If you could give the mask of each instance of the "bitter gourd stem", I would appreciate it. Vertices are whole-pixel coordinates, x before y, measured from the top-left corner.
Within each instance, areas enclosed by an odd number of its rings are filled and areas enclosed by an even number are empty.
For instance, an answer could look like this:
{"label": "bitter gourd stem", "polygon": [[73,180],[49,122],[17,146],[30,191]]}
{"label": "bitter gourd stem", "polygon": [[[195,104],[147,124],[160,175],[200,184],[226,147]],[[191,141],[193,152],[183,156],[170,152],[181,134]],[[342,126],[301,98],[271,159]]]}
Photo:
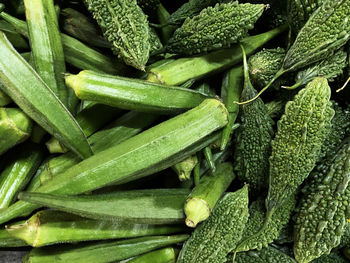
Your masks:
{"label": "bitter gourd stem", "polygon": [[350,77],[349,77],[342,87],[336,90],[336,92],[340,92],[341,91],[347,86],[350,81]]}

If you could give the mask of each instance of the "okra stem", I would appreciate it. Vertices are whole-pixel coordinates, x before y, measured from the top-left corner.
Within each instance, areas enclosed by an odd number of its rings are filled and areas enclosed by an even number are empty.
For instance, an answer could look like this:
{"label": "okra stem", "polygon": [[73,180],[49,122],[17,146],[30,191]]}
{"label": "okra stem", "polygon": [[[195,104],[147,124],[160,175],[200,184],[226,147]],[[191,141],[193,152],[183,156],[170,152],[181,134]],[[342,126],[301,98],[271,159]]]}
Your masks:
{"label": "okra stem", "polygon": [[204,148],[204,155],[209,167],[210,167],[211,172],[215,172],[216,168],[215,162],[213,156],[211,149],[211,148],[212,147],[208,146]]}
{"label": "okra stem", "polygon": [[23,241],[24,240],[18,239],[14,237],[9,234],[8,233],[5,229],[0,229],[0,248],[24,247],[28,245]]}
{"label": "okra stem", "polygon": [[176,261],[177,256],[179,252],[178,249],[175,249],[171,247],[167,248],[165,248],[150,252],[140,256],[129,259],[119,262],[120,263],[175,263]]}

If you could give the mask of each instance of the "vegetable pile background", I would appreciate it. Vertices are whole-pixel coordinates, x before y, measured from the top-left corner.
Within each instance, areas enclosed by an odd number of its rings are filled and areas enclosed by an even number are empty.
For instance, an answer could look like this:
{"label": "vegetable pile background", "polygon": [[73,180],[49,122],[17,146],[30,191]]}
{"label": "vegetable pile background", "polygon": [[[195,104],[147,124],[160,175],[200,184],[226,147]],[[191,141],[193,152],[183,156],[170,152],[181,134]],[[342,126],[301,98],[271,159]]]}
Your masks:
{"label": "vegetable pile background", "polygon": [[11,256],[23,256],[22,261],[33,263],[49,262],[90,263],[126,262],[133,263],[276,263],[333,263],[350,262],[350,0],[244,0],[240,1],[218,0],[161,1],[156,0],[2,0],[0,4],[0,262],[12,262]]}

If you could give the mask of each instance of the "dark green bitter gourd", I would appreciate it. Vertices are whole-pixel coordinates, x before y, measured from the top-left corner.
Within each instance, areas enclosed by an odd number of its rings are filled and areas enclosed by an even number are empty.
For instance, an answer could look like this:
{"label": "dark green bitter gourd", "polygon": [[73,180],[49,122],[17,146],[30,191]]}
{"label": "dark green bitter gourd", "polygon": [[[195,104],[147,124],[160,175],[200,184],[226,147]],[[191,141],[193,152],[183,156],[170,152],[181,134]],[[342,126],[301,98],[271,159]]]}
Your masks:
{"label": "dark green bitter gourd", "polygon": [[228,47],[232,44],[247,36],[247,32],[254,27],[254,24],[264,11],[264,4],[259,4],[255,5],[251,4],[238,4],[238,2],[232,2],[228,3],[217,4],[213,7],[209,7],[203,10],[199,15],[186,19],[182,26],[176,30],[172,38],[169,40],[167,48],[170,53],[182,54],[187,55],[196,54],[226,47]]}
{"label": "dark green bitter gourd", "polygon": [[350,197],[350,188],[348,187],[350,179],[350,143],[347,141],[332,160],[332,163],[319,184],[310,191],[301,201],[300,208],[296,218],[296,222],[294,226],[294,255],[298,262],[307,263],[323,255],[329,254],[331,250],[340,244],[342,235],[345,233],[350,215],[350,209],[349,205]]}
{"label": "dark green bitter gourd", "polygon": [[291,257],[278,249],[271,246],[267,246],[269,247],[264,248],[259,251],[253,251],[238,253],[236,257],[236,263],[296,263],[296,261]]}
{"label": "dark green bitter gourd", "polygon": [[[261,191],[267,184],[269,164],[268,159],[271,152],[271,142],[273,134],[273,121],[268,114],[268,109],[260,97],[258,99],[249,104],[242,105],[240,111],[241,125],[238,129],[236,135],[235,164],[235,168],[238,178],[243,182],[248,183],[252,192]],[[244,62],[244,88],[241,95],[241,100],[244,101],[253,98],[257,93],[250,81],[246,59],[245,52],[243,52]]]}
{"label": "dark green bitter gourd", "polygon": [[212,262],[214,263],[225,262],[227,254],[232,250],[240,239],[248,219],[248,186],[244,186],[243,188],[235,192],[227,193],[216,205],[210,217],[195,229],[191,236],[184,245],[180,253],[177,263]]}
{"label": "dark green bitter gourd", "polygon": [[144,69],[149,57],[150,47],[150,38],[148,21],[146,16],[137,4],[136,0],[84,0],[87,7],[101,28],[106,39],[113,44],[112,51],[127,64],[143,71]]}
{"label": "dark green bitter gourd", "polygon": [[341,253],[339,251],[335,251],[335,252],[330,253],[332,254],[322,256],[310,262],[313,263],[347,263],[349,262],[346,258],[342,257]]}

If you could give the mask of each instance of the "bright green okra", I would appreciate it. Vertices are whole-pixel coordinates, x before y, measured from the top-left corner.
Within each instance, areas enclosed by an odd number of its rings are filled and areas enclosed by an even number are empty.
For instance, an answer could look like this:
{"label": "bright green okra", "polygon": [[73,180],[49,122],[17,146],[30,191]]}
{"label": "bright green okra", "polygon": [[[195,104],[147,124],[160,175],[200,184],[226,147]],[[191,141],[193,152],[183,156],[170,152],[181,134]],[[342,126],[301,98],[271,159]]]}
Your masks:
{"label": "bright green okra", "polygon": [[5,229],[0,229],[0,248],[15,247],[24,247],[28,245],[23,241],[24,240],[18,239],[14,237],[9,234],[8,233]]}
{"label": "bright green okra", "polygon": [[151,190],[140,190],[122,191],[106,194],[79,196],[74,196],[56,195],[28,192],[24,192],[19,195],[20,200],[56,209],[62,211],[76,214],[84,217],[101,220],[108,220],[129,222],[138,223],[153,224],[176,223],[181,222],[184,218],[183,208],[186,198],[189,193],[188,189],[153,189]]}
{"label": "bright green okra", "polygon": [[43,158],[43,150],[40,146],[30,142],[25,143],[20,145],[8,152],[6,158],[6,164],[3,170],[0,174],[0,211],[9,206],[14,200],[15,195],[22,190],[23,190],[34,174],[39,166]]}
{"label": "bright green okra", "polygon": [[[220,50],[196,57],[175,59],[155,67],[151,67],[147,79],[152,82],[161,83],[167,85],[179,85],[184,83],[189,80],[199,79],[211,74],[219,72],[229,68],[242,61],[242,54],[240,46],[238,44],[226,49]],[[248,56],[251,54],[270,40],[274,38],[286,30],[286,25],[261,34],[248,37],[241,40]]]}
{"label": "bright green okra", "polygon": [[8,105],[12,101],[4,92],[0,90],[0,107],[2,107]]}
{"label": "bright green okra", "polygon": [[[217,139],[219,131],[213,132],[227,125],[227,110],[221,102],[215,99],[208,99],[197,107],[151,128],[119,144],[97,154],[77,164],[55,177],[37,190],[39,192],[66,194],[78,194],[97,189],[112,183],[119,184],[131,181],[151,174],[169,167],[209,145]],[[6,211],[0,214],[0,222],[6,222],[15,216],[26,215],[38,206],[22,202],[16,204]]]}
{"label": "bright green okra", "polygon": [[0,46],[2,51],[0,54],[0,88],[30,117],[34,120],[47,131],[54,136],[66,146],[81,157],[84,158],[91,156],[92,152],[85,136],[80,127],[68,110],[60,101],[34,70],[15,50],[8,41],[3,33],[0,33]]}
{"label": "bright green okra", "polygon": [[140,256],[136,257],[123,261],[119,262],[122,263],[175,263],[178,254],[178,250],[171,247],[167,248],[165,248],[150,252]]}
{"label": "bright green okra", "polygon": [[15,29],[12,25],[7,22],[3,20],[0,20],[0,30],[4,32],[9,40],[16,49],[23,49],[27,50],[29,47],[28,43],[27,42]]}
{"label": "bright green okra", "polygon": [[169,114],[178,113],[197,106],[207,98],[205,94],[192,90],[175,87],[171,87],[142,80],[134,79],[103,74],[91,71],[82,71],[77,75],[70,75],[66,77],[66,82],[68,86],[74,89],[76,96],[83,100],[92,100],[96,102],[124,109],[131,110]]}
{"label": "bright green okra", "polygon": [[184,208],[184,211],[186,215],[186,225],[190,227],[196,227],[198,223],[207,219],[210,215],[215,205],[222,195],[226,190],[235,177],[231,163],[222,163],[217,166],[216,170],[212,175],[209,171],[200,181],[199,184],[194,187],[193,190],[187,198]]}
{"label": "bright green okra", "polygon": [[129,223],[121,221],[115,221],[93,220],[84,218],[74,215],[52,210],[44,210],[37,213],[24,222],[17,223],[6,226],[6,231],[13,237],[24,241],[29,245],[33,247],[40,247],[60,243],[71,243],[85,241],[117,239],[157,235],[168,235],[184,231],[184,227],[179,225],[156,225],[137,223]]}
{"label": "bright green okra", "polygon": [[25,140],[30,136],[32,129],[32,120],[25,114],[19,109],[15,108],[0,108],[0,154],[4,153],[9,149]]}
{"label": "bright green okra", "polygon": [[101,263],[115,262],[116,261],[125,259],[152,251],[164,247],[185,241],[188,237],[188,235],[176,235],[172,236],[154,236],[137,238],[118,241],[113,241],[103,242],[78,246],[66,246],[58,248],[57,247],[39,248],[33,249],[28,255],[23,258],[23,263],[57,263],[61,262],[80,263],[88,262]]}

